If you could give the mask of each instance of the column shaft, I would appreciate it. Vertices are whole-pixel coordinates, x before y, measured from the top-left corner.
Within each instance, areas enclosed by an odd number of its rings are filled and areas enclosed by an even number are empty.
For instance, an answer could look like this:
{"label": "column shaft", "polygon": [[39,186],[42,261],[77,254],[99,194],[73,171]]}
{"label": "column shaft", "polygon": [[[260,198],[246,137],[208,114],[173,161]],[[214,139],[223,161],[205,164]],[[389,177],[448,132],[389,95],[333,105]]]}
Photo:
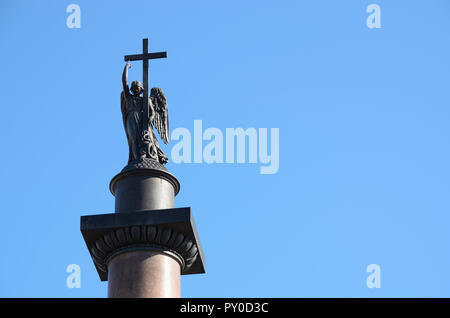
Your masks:
{"label": "column shaft", "polygon": [[108,297],[112,298],[116,297],[125,298],[159,298],[166,297],[175,298],[180,297],[180,265],[175,258],[165,253],[152,251],[130,251],[116,256],[109,261],[108,270]]}

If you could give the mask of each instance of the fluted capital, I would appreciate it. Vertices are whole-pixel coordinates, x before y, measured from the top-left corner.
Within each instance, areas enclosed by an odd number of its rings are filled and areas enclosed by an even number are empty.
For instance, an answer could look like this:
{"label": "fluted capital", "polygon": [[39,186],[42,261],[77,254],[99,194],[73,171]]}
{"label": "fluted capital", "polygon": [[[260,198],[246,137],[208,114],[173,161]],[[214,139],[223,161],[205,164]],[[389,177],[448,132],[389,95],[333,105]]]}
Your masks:
{"label": "fluted capital", "polygon": [[177,259],[180,264],[182,274],[188,270],[196,260],[198,253],[198,249],[195,243],[183,234],[168,228],[148,225],[125,227],[110,231],[96,240],[90,251],[96,267],[103,272],[107,273],[108,262],[114,257],[127,251],[144,250],[155,250],[167,253]]}

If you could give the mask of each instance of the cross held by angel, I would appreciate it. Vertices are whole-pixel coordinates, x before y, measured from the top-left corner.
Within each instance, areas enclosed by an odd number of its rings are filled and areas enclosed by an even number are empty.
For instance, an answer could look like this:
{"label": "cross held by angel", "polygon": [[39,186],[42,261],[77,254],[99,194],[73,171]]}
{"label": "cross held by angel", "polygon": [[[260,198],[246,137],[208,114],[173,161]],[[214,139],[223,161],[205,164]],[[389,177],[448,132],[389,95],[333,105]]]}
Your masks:
{"label": "cross held by angel", "polygon": [[158,161],[159,163],[164,164],[168,162],[168,158],[164,153],[159,146],[157,138],[153,128],[156,128],[162,140],[166,145],[169,141],[168,109],[165,95],[161,89],[157,87],[153,87],[147,102],[144,86],[138,81],[133,81],[130,89],[128,85],[128,70],[131,66],[128,62],[124,68],[122,78],[123,90],[121,93],[121,108],[123,121],[129,147],[129,158],[128,163],[139,160],[143,160],[147,158]]}

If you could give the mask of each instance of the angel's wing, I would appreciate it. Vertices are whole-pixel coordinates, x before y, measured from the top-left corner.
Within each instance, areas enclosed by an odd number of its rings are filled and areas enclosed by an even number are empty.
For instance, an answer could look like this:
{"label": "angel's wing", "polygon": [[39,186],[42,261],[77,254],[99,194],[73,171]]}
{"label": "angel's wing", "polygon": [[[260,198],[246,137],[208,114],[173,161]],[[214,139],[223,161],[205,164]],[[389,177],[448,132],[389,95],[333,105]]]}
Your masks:
{"label": "angel's wing", "polygon": [[150,98],[155,112],[153,120],[153,124],[159,133],[164,143],[167,144],[169,141],[169,127],[168,112],[168,108],[165,95],[161,89],[154,86],[151,90]]}

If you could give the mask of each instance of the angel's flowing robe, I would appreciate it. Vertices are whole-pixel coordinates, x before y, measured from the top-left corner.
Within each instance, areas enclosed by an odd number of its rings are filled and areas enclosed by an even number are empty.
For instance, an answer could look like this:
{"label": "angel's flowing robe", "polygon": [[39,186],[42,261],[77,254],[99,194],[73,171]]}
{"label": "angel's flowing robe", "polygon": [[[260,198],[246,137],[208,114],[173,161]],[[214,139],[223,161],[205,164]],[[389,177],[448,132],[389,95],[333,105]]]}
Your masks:
{"label": "angel's flowing robe", "polygon": [[[130,150],[130,155],[129,162],[146,157],[154,158],[156,155],[154,140],[154,135],[151,131],[150,121],[153,115],[153,110],[150,104],[150,99],[149,102],[149,118],[145,124],[147,128],[143,129],[143,97],[141,96],[129,95],[126,99],[122,94],[122,103],[124,104],[122,108],[124,124]],[[143,132],[146,130],[147,133]]]}
{"label": "angel's flowing robe", "polygon": [[130,148],[130,161],[136,160],[140,158],[139,152],[140,144],[140,138],[142,126],[142,115],[143,97],[130,95],[126,98],[125,105],[124,123],[127,137]]}

